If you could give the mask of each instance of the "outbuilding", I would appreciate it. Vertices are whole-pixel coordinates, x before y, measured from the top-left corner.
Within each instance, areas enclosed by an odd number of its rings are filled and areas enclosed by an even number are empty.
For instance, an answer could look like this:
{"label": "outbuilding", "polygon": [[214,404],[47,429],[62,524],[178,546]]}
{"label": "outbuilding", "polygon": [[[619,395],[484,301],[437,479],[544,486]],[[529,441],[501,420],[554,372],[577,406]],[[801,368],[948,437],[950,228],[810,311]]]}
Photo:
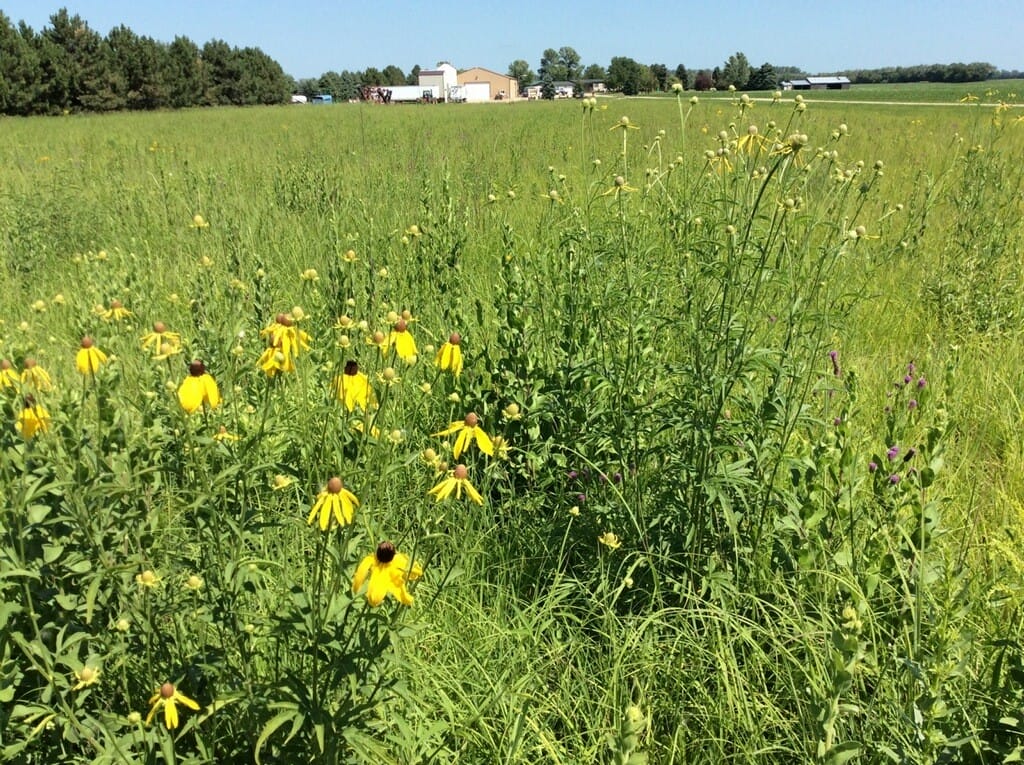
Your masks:
{"label": "outbuilding", "polygon": [[467,101],[503,100],[518,98],[518,82],[515,78],[481,67],[473,67],[457,73],[457,81],[459,85],[467,86],[465,89]]}
{"label": "outbuilding", "polygon": [[434,70],[420,70],[418,77],[418,83],[422,88],[433,87],[437,87],[440,94],[443,99],[447,100],[449,91],[452,87],[458,85],[457,72],[454,66],[446,62],[441,64]]}
{"label": "outbuilding", "polygon": [[783,81],[781,84],[783,90],[790,90],[849,89],[851,85],[851,81],[845,76],[815,76],[798,79]]}

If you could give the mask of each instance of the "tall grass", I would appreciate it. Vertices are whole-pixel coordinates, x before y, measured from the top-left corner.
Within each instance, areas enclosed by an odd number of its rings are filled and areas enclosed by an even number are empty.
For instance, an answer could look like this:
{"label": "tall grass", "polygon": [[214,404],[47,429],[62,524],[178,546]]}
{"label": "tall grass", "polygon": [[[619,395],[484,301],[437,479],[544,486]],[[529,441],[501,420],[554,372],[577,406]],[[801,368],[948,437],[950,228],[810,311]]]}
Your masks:
{"label": "tall grass", "polygon": [[[1020,751],[1019,534],[1019,289],[1021,128],[1013,110],[876,108],[741,100],[692,103],[686,93],[671,101],[598,102],[457,108],[279,108],[5,122],[0,353],[15,375],[3,392],[0,481],[3,498],[0,749],[10,762],[388,762],[999,761]],[[350,586],[356,569],[386,539],[424,569],[407,607],[390,598],[376,608]],[[268,376],[258,365],[284,315],[311,338],[291,370]],[[359,499],[351,525],[304,523],[334,475]],[[185,414],[177,393],[196,357],[218,382],[223,403]],[[378,404],[346,409],[331,387],[351,360],[367,375]],[[473,412],[495,443],[493,457],[438,434]],[[170,729],[149,704],[164,682],[199,704]],[[154,360],[140,345],[156,321],[182,336],[182,353]],[[461,464],[484,502],[427,495]],[[85,334],[111,358],[94,376],[76,373],[75,355]],[[458,377],[434,364],[434,352],[457,331],[466,366]],[[366,341],[395,331],[405,311],[417,358]],[[49,413],[49,427],[26,438],[26,411]],[[53,390],[32,385],[30,358],[53,377]],[[132,313],[117,321],[114,300]]]}

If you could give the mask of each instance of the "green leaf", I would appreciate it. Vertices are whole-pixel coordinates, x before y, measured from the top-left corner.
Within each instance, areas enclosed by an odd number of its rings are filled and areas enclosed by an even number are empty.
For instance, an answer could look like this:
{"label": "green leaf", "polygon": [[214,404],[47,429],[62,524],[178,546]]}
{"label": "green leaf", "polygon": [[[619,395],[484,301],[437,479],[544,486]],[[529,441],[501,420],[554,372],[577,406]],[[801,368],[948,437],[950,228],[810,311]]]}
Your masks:
{"label": "green leaf", "polygon": [[267,722],[256,741],[255,748],[255,762],[260,765],[260,754],[265,743],[279,728],[287,722],[292,721],[292,730],[286,740],[286,744],[304,721],[304,716],[298,709],[298,705],[290,704],[288,708],[284,709]]}
{"label": "green leaf", "polygon": [[860,755],[861,749],[861,744],[854,742],[843,742],[833,747],[826,755],[826,762],[832,765],[841,765]]}

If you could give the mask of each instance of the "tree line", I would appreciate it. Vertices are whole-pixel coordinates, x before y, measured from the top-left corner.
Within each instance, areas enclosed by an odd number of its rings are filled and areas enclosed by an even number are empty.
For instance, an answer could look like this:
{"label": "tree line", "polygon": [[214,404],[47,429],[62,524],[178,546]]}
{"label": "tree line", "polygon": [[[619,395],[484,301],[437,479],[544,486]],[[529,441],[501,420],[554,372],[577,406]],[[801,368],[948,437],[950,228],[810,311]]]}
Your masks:
{"label": "tree line", "polygon": [[[543,97],[554,98],[555,82],[571,82],[578,85],[585,80],[600,80],[611,90],[630,95],[646,92],[666,91],[678,83],[684,88],[701,91],[733,87],[739,90],[756,91],[775,90],[784,81],[807,77],[808,73],[796,66],[776,65],[766,62],[755,68],[741,51],[733,54],[719,67],[691,70],[681,63],[671,70],[662,63],[643,64],[630,57],[613,57],[607,68],[597,64],[582,66],[579,54],[571,46],[557,49],[549,48],[543,52],[538,69],[535,73],[526,60],[518,59],[509,64],[508,75],[517,79],[522,94],[529,85],[540,84]],[[957,63],[840,71],[830,74],[847,76],[854,83],[899,83],[924,81],[947,83],[970,82],[1018,76],[1016,71],[999,71],[989,63],[976,62],[968,64]]]}
{"label": "tree line", "polygon": [[17,26],[0,10],[0,113],[11,115],[56,114],[81,111],[103,112],[124,109],[134,110],[212,105],[248,105],[281,103],[287,101],[293,83],[276,61],[255,47],[236,48],[221,40],[211,40],[201,47],[182,35],[167,44],[137,34],[122,24],[103,37],[82,19],[62,9],[50,17],[50,24],[37,33],[22,21]]}

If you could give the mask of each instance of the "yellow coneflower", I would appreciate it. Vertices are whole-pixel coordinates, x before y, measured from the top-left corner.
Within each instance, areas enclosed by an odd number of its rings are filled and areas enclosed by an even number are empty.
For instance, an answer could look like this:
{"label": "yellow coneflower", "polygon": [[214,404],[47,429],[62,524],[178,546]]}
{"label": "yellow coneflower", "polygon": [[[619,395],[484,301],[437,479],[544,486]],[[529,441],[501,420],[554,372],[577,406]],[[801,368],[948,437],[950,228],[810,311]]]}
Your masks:
{"label": "yellow coneflower", "polygon": [[492,457],[494,452],[492,441],[479,425],[479,417],[472,411],[465,416],[464,420],[452,422],[448,428],[440,432],[431,435],[436,436],[447,436],[458,432],[458,436],[453,447],[453,456],[457,459],[465,449],[475,441],[482,452]]}
{"label": "yellow coneflower", "polygon": [[38,433],[48,431],[50,422],[50,414],[43,406],[36,404],[31,396],[26,396],[24,406],[15,424],[16,430],[26,439],[31,439]]}
{"label": "yellow coneflower", "polygon": [[468,470],[464,464],[459,464],[453,470],[449,471],[446,477],[439,483],[428,491],[428,495],[434,496],[437,502],[443,501],[454,492],[457,499],[461,499],[463,490],[470,499],[478,504],[483,505],[483,498],[468,479]]}
{"label": "yellow coneflower", "polygon": [[294,309],[292,314],[282,313],[277,314],[274,321],[260,332],[260,336],[268,339],[268,346],[278,348],[291,363],[300,355],[303,350],[309,350],[310,336],[297,327]]}
{"label": "yellow coneflower", "polygon": [[3,358],[0,362],[0,389],[9,388],[16,389],[19,384],[19,379],[13,368],[11,361]]}
{"label": "yellow coneflower", "polygon": [[388,344],[394,346],[397,354],[402,359],[406,361],[414,360],[417,355],[417,350],[415,342],[411,334],[408,330],[408,323],[405,319],[401,318],[393,325],[393,328],[388,338]]}
{"label": "yellow coneflower", "polygon": [[374,394],[366,374],[359,371],[358,363],[354,360],[348,360],[345,365],[343,374],[336,376],[332,382],[332,390],[336,398],[343,403],[349,412],[353,412],[358,405],[364,412],[371,406],[376,406]]}
{"label": "yellow coneflower", "polygon": [[77,691],[95,684],[99,680],[100,670],[87,665],[73,672],[77,682],[70,690]]}
{"label": "yellow coneflower", "polygon": [[330,526],[332,517],[340,527],[352,523],[355,507],[359,506],[359,501],[353,493],[345,489],[339,477],[332,477],[328,482],[324,490],[319,493],[307,519],[307,524],[312,524],[319,516],[319,526],[322,531],[326,532]]}
{"label": "yellow coneflower", "polygon": [[183,409],[190,415],[205,405],[215,409],[220,403],[221,398],[217,384],[213,377],[207,372],[205,366],[201,360],[195,359],[189,365],[189,374],[182,383],[178,390],[178,399]]}
{"label": "yellow coneflower", "polygon": [[442,370],[450,370],[455,377],[460,376],[463,366],[463,359],[461,349],[461,336],[457,331],[450,334],[449,338],[438,350],[435,357],[435,364]]}
{"label": "yellow coneflower", "polygon": [[[166,358],[174,353],[176,349],[180,348],[181,339],[178,333],[168,331],[164,322],[158,321],[152,325],[152,331],[146,334],[141,338],[142,344],[142,349],[150,352],[154,358]],[[169,346],[170,353],[164,353],[164,345]]]}
{"label": "yellow coneflower", "polygon": [[165,725],[169,731],[179,727],[179,717],[177,705],[179,703],[195,711],[200,710],[200,704],[178,691],[172,683],[165,681],[149,700],[151,708],[145,722],[148,726],[159,709],[163,708]]}
{"label": "yellow coneflower", "polygon": [[367,555],[360,563],[353,578],[353,593],[358,593],[368,578],[369,582],[366,592],[367,602],[373,607],[379,606],[389,594],[403,604],[409,606],[413,604],[413,598],[407,588],[407,583],[419,579],[424,571],[419,563],[411,562],[408,556],[397,551],[392,542],[381,542],[373,554]]}
{"label": "yellow coneflower", "polygon": [[37,363],[34,358],[26,358],[23,363],[23,369],[21,373],[21,382],[29,386],[38,392],[46,392],[53,389],[53,385],[49,374],[41,367]]}
{"label": "yellow coneflower", "polygon": [[120,300],[114,299],[109,302],[109,307],[104,310],[100,314],[105,321],[121,321],[129,318],[133,315],[132,312],[125,308]]}
{"label": "yellow coneflower", "polygon": [[103,364],[108,360],[106,354],[96,347],[92,338],[87,335],[81,339],[80,348],[76,354],[76,367],[79,373],[87,377],[96,375]]}

